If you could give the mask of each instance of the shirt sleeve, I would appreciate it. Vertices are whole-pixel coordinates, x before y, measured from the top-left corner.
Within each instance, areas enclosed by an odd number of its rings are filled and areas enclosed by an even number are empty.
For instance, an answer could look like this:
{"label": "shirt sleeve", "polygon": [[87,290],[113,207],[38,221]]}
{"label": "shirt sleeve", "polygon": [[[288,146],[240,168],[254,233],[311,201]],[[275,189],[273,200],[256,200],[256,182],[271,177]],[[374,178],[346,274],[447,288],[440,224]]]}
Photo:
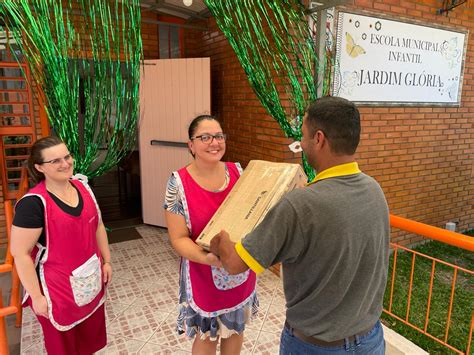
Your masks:
{"label": "shirt sleeve", "polygon": [[279,262],[288,263],[295,262],[305,248],[305,241],[296,211],[288,199],[285,197],[270,210],[260,224],[239,243],[236,246],[236,251],[242,259],[251,269],[257,273],[261,272],[265,269]]}
{"label": "shirt sleeve", "polygon": [[235,162],[235,164],[239,172],[239,175],[242,175],[243,171],[243,169],[240,163],[239,162]]}
{"label": "shirt sleeve", "polygon": [[163,204],[164,209],[172,213],[180,215],[185,216],[185,214],[181,196],[180,194],[176,177],[172,174],[168,180],[166,189],[164,205]]}
{"label": "shirt sleeve", "polygon": [[18,227],[27,228],[44,228],[44,208],[43,204],[41,200],[38,196],[26,196],[18,201],[15,207],[15,212],[12,224]]}

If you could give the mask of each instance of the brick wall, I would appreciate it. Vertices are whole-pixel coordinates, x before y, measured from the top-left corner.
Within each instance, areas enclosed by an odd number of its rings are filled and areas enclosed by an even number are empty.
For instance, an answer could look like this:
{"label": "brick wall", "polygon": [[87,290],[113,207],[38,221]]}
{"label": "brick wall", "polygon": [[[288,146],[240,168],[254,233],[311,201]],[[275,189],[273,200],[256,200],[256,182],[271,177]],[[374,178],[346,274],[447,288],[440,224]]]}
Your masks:
{"label": "brick wall", "polygon": [[[143,44],[144,59],[159,59],[158,31],[158,25],[146,23],[141,23],[142,46]],[[156,21],[158,18],[156,14],[149,12],[141,12],[142,19],[151,20]]]}
{"label": "brick wall", "polygon": [[[461,107],[360,107],[362,124],[362,135],[357,159],[362,170],[376,178],[382,186],[393,214],[441,227],[448,221],[459,221],[458,230],[474,229],[474,212],[472,206],[474,194],[474,38],[471,32],[467,48],[461,102]],[[186,34],[186,56],[191,57],[207,56],[211,58],[212,86],[212,111],[222,119],[224,130],[229,134],[227,159],[241,162],[245,165],[250,159],[264,159],[272,161],[300,161],[299,157],[288,151],[287,144],[291,142],[286,139],[278,125],[265,111],[251,88],[236,56],[213,18],[207,20],[208,31],[202,32],[188,30]],[[436,11],[441,5],[441,1],[428,0],[422,1],[391,0],[379,1],[355,0],[339,10],[382,12],[396,19],[401,18],[429,25],[435,23],[452,29],[474,31],[474,7],[466,3],[445,16],[436,15]],[[405,244],[417,242],[422,238],[395,230],[391,238]]]}

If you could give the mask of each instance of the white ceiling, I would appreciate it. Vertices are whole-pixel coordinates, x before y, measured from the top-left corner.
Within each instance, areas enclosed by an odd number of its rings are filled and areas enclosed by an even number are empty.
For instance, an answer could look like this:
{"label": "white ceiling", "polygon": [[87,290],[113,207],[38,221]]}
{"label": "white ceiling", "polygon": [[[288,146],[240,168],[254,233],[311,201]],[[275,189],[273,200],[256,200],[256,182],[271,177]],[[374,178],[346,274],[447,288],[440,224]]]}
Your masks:
{"label": "white ceiling", "polygon": [[149,10],[157,13],[179,17],[184,19],[199,18],[206,18],[210,16],[210,13],[202,0],[187,0],[192,2],[191,6],[186,6],[182,0],[140,0],[141,6],[143,10]]}
{"label": "white ceiling", "polygon": [[[149,10],[157,13],[179,17],[185,19],[201,19],[210,17],[211,15],[203,1],[204,0],[140,0],[141,6],[143,10]],[[310,1],[309,11],[313,12],[317,10],[325,9],[346,3],[349,0],[319,0],[315,1]],[[190,1],[191,5],[187,7],[184,3],[184,1]],[[227,0],[220,0],[225,1]]]}

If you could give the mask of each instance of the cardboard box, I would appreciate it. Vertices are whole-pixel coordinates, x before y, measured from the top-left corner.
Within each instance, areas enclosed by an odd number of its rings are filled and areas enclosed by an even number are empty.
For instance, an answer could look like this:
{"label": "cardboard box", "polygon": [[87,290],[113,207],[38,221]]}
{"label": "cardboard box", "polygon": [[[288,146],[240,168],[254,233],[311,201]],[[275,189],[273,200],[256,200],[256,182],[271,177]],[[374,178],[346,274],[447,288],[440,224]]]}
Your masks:
{"label": "cardboard box", "polygon": [[284,194],[294,189],[305,185],[307,178],[300,165],[287,163],[276,163],[252,159],[232,190],[196,240],[197,244],[208,250],[212,238],[223,229],[229,233],[232,241],[238,242],[256,227],[264,217],[270,208],[277,203]]}

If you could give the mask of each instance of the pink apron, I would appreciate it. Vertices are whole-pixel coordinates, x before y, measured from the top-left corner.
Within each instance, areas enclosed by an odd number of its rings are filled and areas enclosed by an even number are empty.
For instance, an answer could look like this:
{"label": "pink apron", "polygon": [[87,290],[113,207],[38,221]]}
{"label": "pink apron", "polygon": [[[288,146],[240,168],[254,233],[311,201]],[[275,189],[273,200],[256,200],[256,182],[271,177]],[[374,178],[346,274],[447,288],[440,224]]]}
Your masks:
{"label": "pink apron", "polygon": [[[46,247],[37,244],[32,252],[32,257],[36,266],[39,262],[40,283],[48,304],[49,319],[55,328],[61,331],[66,331],[88,318],[105,300],[105,292],[102,280],[102,270],[99,250],[96,238],[96,233],[99,220],[98,208],[95,201],[85,186],[79,180],[71,180],[83,198],[83,209],[80,216],[73,216],[61,210],[47,192],[44,180],[29,191],[27,195],[35,195],[40,197],[45,207],[45,225]],[[28,300],[29,305],[32,300],[27,294],[24,301]]]}
{"label": "pink apron", "polygon": [[[193,298],[194,303],[202,310],[206,312],[214,312],[233,308],[246,301],[254,293],[256,282],[256,276],[254,272],[250,271],[234,276],[228,275],[223,268],[210,267],[210,266],[189,261],[189,275]],[[225,190],[218,192],[214,192],[208,191],[200,187],[194,180],[184,167],[178,171],[183,187],[188,209],[190,221],[192,228],[191,238],[195,240],[207,224],[229,193],[240,175],[238,169],[234,163],[226,163],[230,178],[229,184]]]}

